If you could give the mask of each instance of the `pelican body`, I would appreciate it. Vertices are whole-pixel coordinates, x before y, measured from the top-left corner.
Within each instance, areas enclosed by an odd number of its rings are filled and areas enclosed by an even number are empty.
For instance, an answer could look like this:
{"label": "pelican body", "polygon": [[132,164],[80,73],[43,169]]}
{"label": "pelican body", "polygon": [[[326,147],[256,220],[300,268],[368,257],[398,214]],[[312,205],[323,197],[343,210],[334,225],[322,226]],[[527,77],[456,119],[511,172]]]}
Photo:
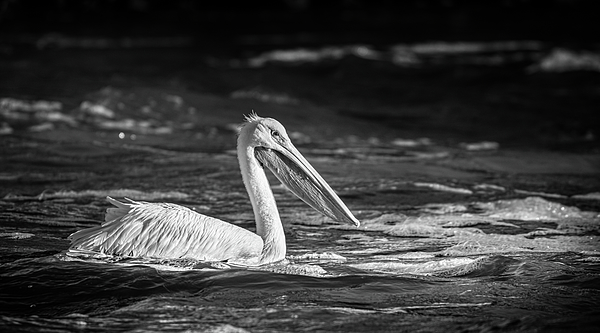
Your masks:
{"label": "pelican body", "polygon": [[254,113],[247,117],[240,131],[237,142],[237,154],[243,181],[251,202],[256,222],[256,233],[175,204],[141,202],[128,199],[123,203],[107,196],[107,200],[115,206],[106,210],[105,222],[101,225],[78,231],[69,236],[72,252],[88,252],[119,256],[170,259],[186,258],[210,262],[224,262],[243,265],[259,265],[280,261],[286,257],[286,244],[284,231],[275,200],[264,169],[268,168],[287,188],[311,207],[334,220],[359,226],[359,222],[332,189],[295,147],[290,140],[284,128],[276,119],[262,118]]}

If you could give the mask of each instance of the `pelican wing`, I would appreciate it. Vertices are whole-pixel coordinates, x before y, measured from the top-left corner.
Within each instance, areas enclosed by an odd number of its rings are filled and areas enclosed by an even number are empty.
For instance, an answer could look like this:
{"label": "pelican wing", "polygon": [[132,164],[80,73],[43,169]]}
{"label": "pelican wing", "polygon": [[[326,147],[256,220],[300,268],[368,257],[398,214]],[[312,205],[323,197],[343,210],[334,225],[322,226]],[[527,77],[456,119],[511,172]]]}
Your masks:
{"label": "pelican wing", "polygon": [[86,229],[76,232],[69,236],[71,243],[71,249],[92,251],[106,254],[133,257],[164,258],[188,258],[205,261],[246,260],[260,256],[263,246],[263,240],[257,235],[247,230],[223,221],[197,213],[187,208],[174,204],[141,202],[129,200],[125,203],[106,197],[115,207],[107,209],[106,222],[99,226]]}

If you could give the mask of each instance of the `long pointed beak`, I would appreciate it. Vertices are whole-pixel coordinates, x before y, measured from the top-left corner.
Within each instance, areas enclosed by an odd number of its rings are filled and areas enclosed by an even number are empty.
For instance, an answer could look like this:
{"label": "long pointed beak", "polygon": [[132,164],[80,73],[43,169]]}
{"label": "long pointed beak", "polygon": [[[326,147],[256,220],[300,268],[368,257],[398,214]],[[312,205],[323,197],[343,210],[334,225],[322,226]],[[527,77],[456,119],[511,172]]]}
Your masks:
{"label": "long pointed beak", "polygon": [[255,147],[255,157],[265,166],[291,191],[302,200],[316,210],[338,222],[343,222],[353,224],[357,227],[361,224],[326,182],[310,164],[290,142],[276,150],[259,147]]}

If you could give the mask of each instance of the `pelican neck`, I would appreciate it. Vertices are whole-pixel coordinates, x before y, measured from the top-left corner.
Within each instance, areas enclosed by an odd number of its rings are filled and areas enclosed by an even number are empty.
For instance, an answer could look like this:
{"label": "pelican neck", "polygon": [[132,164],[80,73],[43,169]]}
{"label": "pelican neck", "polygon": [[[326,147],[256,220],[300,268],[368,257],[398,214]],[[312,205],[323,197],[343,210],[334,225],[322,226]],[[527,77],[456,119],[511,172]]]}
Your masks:
{"label": "pelican neck", "polygon": [[238,144],[238,156],[242,178],[251,202],[255,218],[257,234],[263,239],[264,244],[261,256],[260,263],[266,263],[281,260],[285,258],[286,250],[286,244],[284,232],[274,196],[273,196],[268,179],[264,170],[254,155],[254,147],[246,145],[242,145]]}

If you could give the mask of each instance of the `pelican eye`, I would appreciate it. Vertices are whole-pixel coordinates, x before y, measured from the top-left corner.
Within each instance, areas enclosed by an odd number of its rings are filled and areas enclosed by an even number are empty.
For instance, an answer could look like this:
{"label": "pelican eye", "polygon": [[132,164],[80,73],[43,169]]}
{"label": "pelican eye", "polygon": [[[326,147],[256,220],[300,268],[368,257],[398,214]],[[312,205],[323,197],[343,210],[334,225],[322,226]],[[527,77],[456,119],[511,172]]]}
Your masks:
{"label": "pelican eye", "polygon": [[276,130],[272,130],[271,133],[272,137],[273,137],[278,140],[281,140],[282,138],[280,133]]}

